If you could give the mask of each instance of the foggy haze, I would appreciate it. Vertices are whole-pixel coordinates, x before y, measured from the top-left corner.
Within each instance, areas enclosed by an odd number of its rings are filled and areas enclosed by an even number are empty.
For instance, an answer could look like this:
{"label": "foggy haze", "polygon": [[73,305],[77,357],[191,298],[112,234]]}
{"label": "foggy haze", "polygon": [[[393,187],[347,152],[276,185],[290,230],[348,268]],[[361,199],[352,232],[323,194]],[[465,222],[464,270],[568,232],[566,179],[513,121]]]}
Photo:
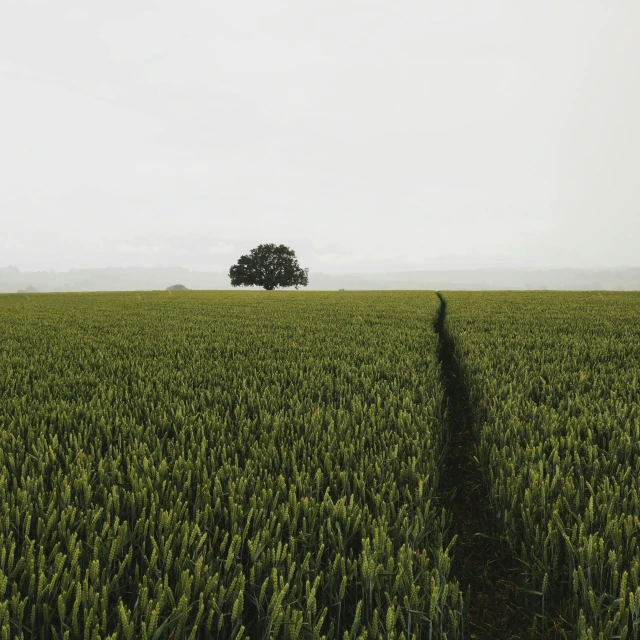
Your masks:
{"label": "foggy haze", "polygon": [[[354,274],[330,274],[310,271],[308,289],[313,290],[411,290],[472,290],[505,289],[537,290],[548,289],[583,290],[640,290],[640,268],[598,270],[562,269],[555,270],[493,269],[421,271]],[[66,272],[45,271],[37,272],[23,272],[14,268],[0,268],[0,293],[23,293],[164,290],[173,285],[183,285],[191,290],[232,289],[227,273],[194,271],[180,267],[148,268],[77,269]]]}
{"label": "foggy haze", "polygon": [[184,267],[194,271],[224,273],[239,255],[264,242],[286,243],[313,275],[490,268],[640,267],[640,88],[640,4],[634,0],[516,3],[503,0],[434,2],[355,0],[242,2],[168,1],[89,3],[76,0],[8,0],[0,8],[0,172],[0,267],[14,265],[23,271],[113,267]]}

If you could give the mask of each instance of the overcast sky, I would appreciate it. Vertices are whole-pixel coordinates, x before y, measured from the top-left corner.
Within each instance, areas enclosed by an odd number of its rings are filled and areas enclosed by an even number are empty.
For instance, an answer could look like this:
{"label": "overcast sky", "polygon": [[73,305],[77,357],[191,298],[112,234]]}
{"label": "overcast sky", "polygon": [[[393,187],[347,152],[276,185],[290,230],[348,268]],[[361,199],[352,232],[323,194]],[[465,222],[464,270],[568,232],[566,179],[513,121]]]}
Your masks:
{"label": "overcast sky", "polygon": [[296,250],[300,263],[313,271],[344,272],[495,266],[640,266],[640,3],[636,0],[473,0],[348,0],[170,1],[0,0],[0,266],[14,265],[24,270],[75,267],[180,265],[196,269],[222,270],[260,242],[286,243]]}

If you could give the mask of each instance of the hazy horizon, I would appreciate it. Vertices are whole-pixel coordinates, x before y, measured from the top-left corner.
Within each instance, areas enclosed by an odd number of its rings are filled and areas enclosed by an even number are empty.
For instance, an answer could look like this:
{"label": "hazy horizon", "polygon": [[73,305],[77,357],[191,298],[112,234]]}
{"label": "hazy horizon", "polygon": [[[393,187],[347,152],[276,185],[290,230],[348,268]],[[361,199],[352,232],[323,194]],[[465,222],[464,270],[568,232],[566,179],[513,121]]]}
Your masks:
{"label": "hazy horizon", "polygon": [[[640,290],[640,268],[621,269],[563,269],[557,270],[515,269],[438,270],[347,274],[332,274],[313,271],[309,273],[309,290],[478,290],[521,290],[544,289],[569,290]],[[60,272],[53,271],[25,272],[6,267],[0,269],[0,293],[33,292],[143,291],[163,290],[172,285],[180,284],[195,290],[228,290],[232,288],[227,273],[220,271],[192,271],[183,267],[130,267],[87,269],[76,269]]]}
{"label": "hazy horizon", "polygon": [[605,4],[591,0],[515,4],[506,0],[394,3],[359,0],[328,0],[320,4],[287,1],[227,3],[116,0],[99,6],[76,0],[23,0],[4,3],[0,25],[0,79],[3,89],[0,159],[0,266],[15,265],[23,270],[182,265],[193,270],[222,271],[258,243],[286,243],[312,271],[335,274],[464,268],[640,267],[640,210],[640,92],[638,88],[640,3],[628,0]]}

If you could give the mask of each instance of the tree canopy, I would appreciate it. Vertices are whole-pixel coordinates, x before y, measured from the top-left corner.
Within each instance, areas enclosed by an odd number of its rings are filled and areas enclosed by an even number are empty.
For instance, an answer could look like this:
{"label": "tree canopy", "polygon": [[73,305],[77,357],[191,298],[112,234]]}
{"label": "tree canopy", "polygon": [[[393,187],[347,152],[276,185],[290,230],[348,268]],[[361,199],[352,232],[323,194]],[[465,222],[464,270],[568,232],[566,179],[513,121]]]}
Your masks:
{"label": "tree canopy", "polygon": [[299,265],[294,251],[284,245],[278,245],[272,244],[262,244],[255,248],[247,255],[242,255],[229,271],[232,286],[261,286],[267,290],[273,290],[277,288],[308,286],[308,269],[303,269]]}

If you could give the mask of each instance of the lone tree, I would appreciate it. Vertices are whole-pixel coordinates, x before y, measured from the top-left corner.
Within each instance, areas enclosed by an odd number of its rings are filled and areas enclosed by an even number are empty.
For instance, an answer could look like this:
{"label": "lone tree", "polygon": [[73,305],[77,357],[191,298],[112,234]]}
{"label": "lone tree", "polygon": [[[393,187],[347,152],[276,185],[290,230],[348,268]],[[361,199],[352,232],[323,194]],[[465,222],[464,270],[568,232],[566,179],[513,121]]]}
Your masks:
{"label": "lone tree", "polygon": [[302,269],[299,265],[294,251],[284,245],[262,244],[251,250],[250,255],[242,255],[236,264],[231,267],[229,271],[232,286],[261,286],[268,290],[273,290],[278,287],[308,286],[308,269]]}

